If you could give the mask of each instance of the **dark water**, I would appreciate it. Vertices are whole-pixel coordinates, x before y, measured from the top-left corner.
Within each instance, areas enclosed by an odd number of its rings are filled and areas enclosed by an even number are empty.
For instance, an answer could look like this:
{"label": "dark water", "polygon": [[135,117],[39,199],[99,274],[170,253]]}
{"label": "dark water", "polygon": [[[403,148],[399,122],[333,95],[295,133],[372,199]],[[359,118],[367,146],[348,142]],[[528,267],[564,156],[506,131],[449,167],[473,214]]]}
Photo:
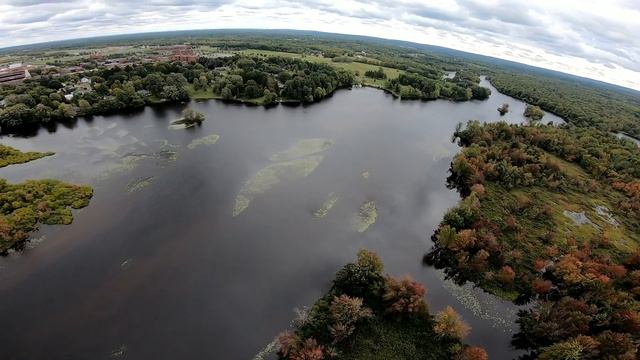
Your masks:
{"label": "dark water", "polygon": [[[467,286],[460,288],[444,280],[441,272],[421,265],[422,254],[430,248],[430,236],[447,209],[457,204],[458,194],[444,187],[449,164],[458,147],[449,140],[456,124],[469,119],[498,120],[497,106],[509,101],[512,111],[502,119],[520,123],[525,104],[494,92],[485,102],[401,102],[380,91],[366,88],[339,92],[324,102],[307,107],[278,107],[267,109],[212,101],[190,104],[192,108],[206,113],[207,121],[198,129],[168,130],[168,122],[178,117],[185,105],[153,108],[125,116],[97,117],[28,138],[3,137],[2,143],[25,150],[55,150],[56,156],[0,169],[0,177],[15,181],[46,176],[95,185],[95,196],[89,207],[76,212],[72,226],[43,227],[27,250],[0,259],[0,359],[250,359],[280,331],[287,328],[295,308],[309,305],[327,289],[336,271],[354,258],[358,249],[365,247],[378,252],[392,275],[410,274],[428,286],[427,300],[433,313],[451,304],[474,329],[467,342],[486,347],[493,359],[509,358],[515,354],[508,345],[512,331],[515,307]],[[304,178],[283,182],[256,198],[242,215],[231,217],[235,196],[246,181],[269,162],[269,157],[300,139],[321,137],[335,141],[316,170]],[[378,208],[378,221],[362,234],[353,230],[350,220],[364,201],[374,200]],[[340,198],[326,218],[318,219],[312,215],[332,191]],[[188,149],[187,143],[210,134],[220,134],[217,144]],[[151,184],[131,193],[133,180],[152,178]],[[122,165],[123,159],[137,159],[136,166]],[[368,180],[360,174],[369,171]]]}

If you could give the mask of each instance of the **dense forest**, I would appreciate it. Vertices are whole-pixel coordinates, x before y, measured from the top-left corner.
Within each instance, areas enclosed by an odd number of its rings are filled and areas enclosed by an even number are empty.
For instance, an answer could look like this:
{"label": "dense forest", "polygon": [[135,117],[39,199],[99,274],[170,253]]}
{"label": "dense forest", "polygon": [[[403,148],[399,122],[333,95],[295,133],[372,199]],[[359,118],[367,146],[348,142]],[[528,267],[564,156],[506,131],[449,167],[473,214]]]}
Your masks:
{"label": "dense forest", "polygon": [[337,273],[331,289],[307,311],[302,311],[294,322],[295,331],[286,331],[278,336],[276,346],[280,359],[297,360],[345,359],[361,360],[374,359],[433,359],[484,360],[488,358],[484,349],[463,344],[461,340],[468,334],[470,329],[452,308],[448,307],[434,316],[430,314],[424,299],[427,288],[409,277],[397,278],[383,274],[383,264],[376,254],[367,250],[359,250],[356,263],[347,264]]}
{"label": "dense forest", "polygon": [[[380,80],[380,87],[404,99],[447,99],[458,101],[487,98],[490,94],[489,89],[479,86],[478,71],[470,69],[461,61],[423,53],[406,54],[394,48],[364,43],[343,43],[332,41],[297,42],[278,39],[232,38],[224,37],[195,41],[200,44],[223,49],[228,56],[201,56],[195,64],[175,62],[160,62],[105,68],[91,62],[86,51],[85,72],[59,76],[35,70],[36,77],[21,84],[0,87],[0,126],[5,132],[27,126],[71,119],[81,116],[122,111],[160,102],[183,102],[192,99],[219,99],[265,105],[281,102],[316,102],[331,94],[337,89],[355,84],[357,76]],[[286,52],[303,55],[303,58],[284,56],[248,56],[237,53],[246,49]],[[340,62],[379,67],[377,71],[356,71],[341,69]],[[56,61],[51,65],[62,66],[77,66],[79,59]],[[459,70],[453,79],[443,78],[443,70]],[[401,75],[390,78],[382,68],[398,70]],[[64,50],[57,53],[47,53],[47,58],[64,58]],[[321,54],[320,57],[305,59],[304,54]],[[32,56],[45,56],[45,53],[31,52]],[[172,42],[164,39],[159,44],[167,45]],[[125,55],[115,53],[109,57]]]}
{"label": "dense forest", "polygon": [[640,331],[640,154],[636,145],[599,130],[575,127],[509,125],[505,123],[483,124],[471,121],[464,129],[460,128],[453,134],[464,148],[453,160],[448,181],[450,186],[458,189],[464,198],[458,206],[447,213],[433,238],[435,246],[425,257],[426,262],[445,269],[447,275],[459,282],[471,281],[486,290],[520,303],[537,300],[532,308],[519,314],[520,332],[513,341],[517,347],[530,350],[541,359],[635,359]]}

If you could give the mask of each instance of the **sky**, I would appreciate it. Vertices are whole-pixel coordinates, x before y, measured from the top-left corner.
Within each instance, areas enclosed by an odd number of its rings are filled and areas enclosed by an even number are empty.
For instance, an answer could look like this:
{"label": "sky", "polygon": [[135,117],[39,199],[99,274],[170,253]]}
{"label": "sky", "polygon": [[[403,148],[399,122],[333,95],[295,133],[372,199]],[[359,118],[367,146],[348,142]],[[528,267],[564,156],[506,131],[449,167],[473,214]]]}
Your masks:
{"label": "sky", "polygon": [[316,0],[153,0],[149,1],[127,0],[0,0],[0,47],[93,36],[172,30],[235,28],[296,29],[372,36],[435,45],[506,59],[586,77],[640,90],[640,0],[441,0],[435,1],[389,0],[367,1],[354,0],[338,1]]}

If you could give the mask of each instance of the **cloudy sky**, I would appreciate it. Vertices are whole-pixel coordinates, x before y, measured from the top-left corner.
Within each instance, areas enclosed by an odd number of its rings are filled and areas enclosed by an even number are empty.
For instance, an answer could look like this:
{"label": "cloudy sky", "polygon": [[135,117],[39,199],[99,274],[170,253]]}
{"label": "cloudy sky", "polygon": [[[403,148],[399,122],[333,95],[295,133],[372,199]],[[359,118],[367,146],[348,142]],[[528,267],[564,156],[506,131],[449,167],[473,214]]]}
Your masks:
{"label": "cloudy sky", "polygon": [[284,0],[155,0],[147,1],[127,0],[0,0],[0,47],[71,38],[152,31],[227,28],[288,28],[374,36],[442,46],[521,62],[609,82],[640,90],[640,0],[441,0],[435,1],[387,0],[370,1],[352,0],[343,1],[311,0],[292,1]]}

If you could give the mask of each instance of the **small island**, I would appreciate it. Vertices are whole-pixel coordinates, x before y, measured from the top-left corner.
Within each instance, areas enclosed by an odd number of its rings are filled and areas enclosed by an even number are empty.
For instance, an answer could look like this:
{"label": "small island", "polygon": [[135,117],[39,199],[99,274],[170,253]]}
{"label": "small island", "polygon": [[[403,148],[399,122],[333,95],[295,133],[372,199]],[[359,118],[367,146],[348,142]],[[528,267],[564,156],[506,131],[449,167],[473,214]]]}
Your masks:
{"label": "small island", "polygon": [[[24,246],[31,233],[37,230],[39,223],[51,225],[58,224],[70,224],[73,219],[71,209],[79,209],[87,206],[93,194],[92,187],[68,184],[61,181],[49,179],[39,180],[28,180],[19,184],[10,184],[4,179],[0,179],[0,254],[5,254],[11,249],[19,249]],[[19,150],[0,144],[0,167],[15,164],[19,164],[51,155],[51,152],[44,153],[30,152],[24,153]]]}
{"label": "small island", "polygon": [[23,152],[14,148],[0,144],[0,168],[15,164],[25,163],[48,156],[54,155],[54,152]]}
{"label": "small island", "polygon": [[203,113],[195,111],[191,108],[187,108],[182,111],[182,117],[179,119],[171,122],[170,128],[175,129],[182,129],[189,128],[193,127],[197,125],[201,125],[204,120],[205,122],[205,116]]}
{"label": "small island", "polygon": [[499,112],[501,116],[505,115],[508,111],[509,113],[509,104],[505,103],[498,107],[497,111]]}

